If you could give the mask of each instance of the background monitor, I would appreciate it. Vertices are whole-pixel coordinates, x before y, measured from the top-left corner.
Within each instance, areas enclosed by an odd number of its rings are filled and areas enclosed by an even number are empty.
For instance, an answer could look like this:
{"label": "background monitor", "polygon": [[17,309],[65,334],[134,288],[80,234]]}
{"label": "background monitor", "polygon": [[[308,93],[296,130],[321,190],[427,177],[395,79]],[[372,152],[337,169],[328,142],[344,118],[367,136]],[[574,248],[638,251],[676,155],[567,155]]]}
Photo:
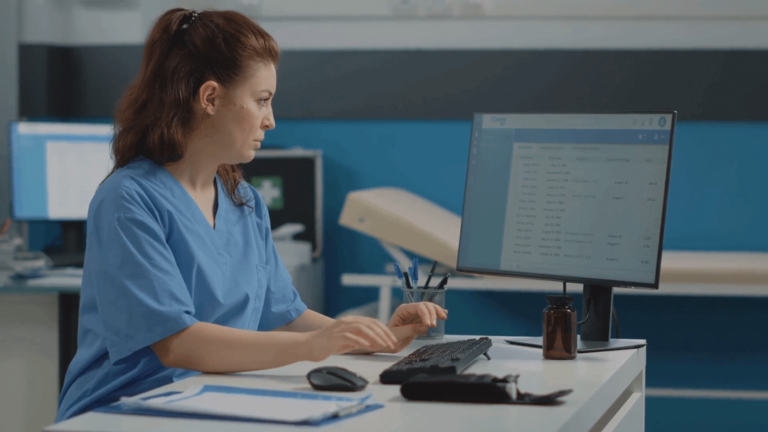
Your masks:
{"label": "background monitor", "polygon": [[113,166],[110,148],[114,133],[112,124],[36,122],[17,122],[10,124],[11,218],[20,221],[56,221],[61,223],[61,247],[51,246],[44,250],[56,266],[82,266],[84,261],[85,239],[84,227],[90,203],[99,185],[105,178]]}
{"label": "background monitor", "polygon": [[15,122],[10,125],[10,156],[12,219],[19,220],[84,221],[87,217],[88,207],[97,188],[113,166],[110,153],[110,145],[114,136],[113,126],[108,124],[35,122]]}
{"label": "background monitor", "polygon": [[[675,112],[582,114],[476,114],[473,121],[457,267],[460,271],[585,283],[585,301],[590,298],[593,312],[608,314],[604,317],[609,335],[613,287],[635,287],[658,288],[666,202],[675,118]],[[608,296],[607,312],[597,310],[598,291]]]}

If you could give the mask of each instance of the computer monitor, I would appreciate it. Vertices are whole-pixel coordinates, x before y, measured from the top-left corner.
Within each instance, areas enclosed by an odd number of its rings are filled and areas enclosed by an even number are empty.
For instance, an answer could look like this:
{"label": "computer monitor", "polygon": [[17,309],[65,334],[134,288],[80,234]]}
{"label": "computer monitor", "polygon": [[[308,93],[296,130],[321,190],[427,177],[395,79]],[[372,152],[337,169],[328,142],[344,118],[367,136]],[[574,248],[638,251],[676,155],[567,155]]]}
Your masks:
{"label": "computer monitor", "polygon": [[36,122],[12,122],[10,128],[11,214],[14,220],[25,221],[62,221],[62,255],[52,257],[57,265],[77,265],[82,261],[83,245],[82,222],[87,219],[88,206],[98,186],[104,179],[113,166],[110,150],[114,132],[112,124]]}
{"label": "computer monitor", "polygon": [[590,317],[581,329],[580,342],[596,349],[621,348],[621,343],[610,338],[613,287],[658,289],[669,174],[676,112],[643,113],[574,114],[475,114],[472,129],[459,246],[457,269],[464,272],[543,279],[584,284],[583,311],[589,306]]}

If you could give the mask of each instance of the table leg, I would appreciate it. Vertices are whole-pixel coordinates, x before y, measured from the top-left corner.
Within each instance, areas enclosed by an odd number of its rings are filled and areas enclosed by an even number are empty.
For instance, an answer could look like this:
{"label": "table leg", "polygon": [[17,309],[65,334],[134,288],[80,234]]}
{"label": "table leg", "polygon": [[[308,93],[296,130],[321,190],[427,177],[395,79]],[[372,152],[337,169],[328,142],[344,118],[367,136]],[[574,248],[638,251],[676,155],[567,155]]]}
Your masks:
{"label": "table leg", "polygon": [[378,320],[385,324],[386,324],[389,319],[392,298],[391,297],[392,293],[392,289],[390,285],[383,285],[379,287],[378,316]]}
{"label": "table leg", "polygon": [[59,315],[59,324],[58,328],[59,338],[59,378],[60,390],[63,388],[66,371],[77,350],[77,338],[79,315],[80,294],[75,293],[59,293],[58,297]]}

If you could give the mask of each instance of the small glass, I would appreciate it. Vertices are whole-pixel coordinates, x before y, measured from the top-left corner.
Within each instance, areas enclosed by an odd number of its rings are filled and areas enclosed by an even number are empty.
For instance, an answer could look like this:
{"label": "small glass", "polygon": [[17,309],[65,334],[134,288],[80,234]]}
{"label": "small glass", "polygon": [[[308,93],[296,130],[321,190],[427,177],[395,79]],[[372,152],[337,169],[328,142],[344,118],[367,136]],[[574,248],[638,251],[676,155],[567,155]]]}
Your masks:
{"label": "small glass", "polygon": [[547,298],[548,305],[543,311],[543,357],[547,359],[567,360],[576,358],[577,354],[577,336],[576,331],[577,327],[576,312],[572,305],[573,301],[573,296],[549,295]]}
{"label": "small glass", "polygon": [[[416,289],[406,289],[402,290],[403,294],[403,303],[416,303],[424,301],[433,303],[445,309],[446,289],[425,288],[418,288]],[[419,336],[415,339],[424,340],[428,340],[443,339],[445,332],[445,321],[439,318],[437,318],[435,327],[428,327],[427,333]]]}

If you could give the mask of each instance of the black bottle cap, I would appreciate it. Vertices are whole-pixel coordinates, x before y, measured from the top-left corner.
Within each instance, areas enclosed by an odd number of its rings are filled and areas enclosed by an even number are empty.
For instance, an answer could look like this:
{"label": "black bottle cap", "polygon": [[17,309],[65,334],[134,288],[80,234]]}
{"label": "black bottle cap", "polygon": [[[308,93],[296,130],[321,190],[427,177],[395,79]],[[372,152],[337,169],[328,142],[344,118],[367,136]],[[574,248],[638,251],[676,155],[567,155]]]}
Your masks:
{"label": "black bottle cap", "polygon": [[569,306],[573,304],[573,295],[548,295],[547,300],[548,304],[553,307],[565,307]]}

